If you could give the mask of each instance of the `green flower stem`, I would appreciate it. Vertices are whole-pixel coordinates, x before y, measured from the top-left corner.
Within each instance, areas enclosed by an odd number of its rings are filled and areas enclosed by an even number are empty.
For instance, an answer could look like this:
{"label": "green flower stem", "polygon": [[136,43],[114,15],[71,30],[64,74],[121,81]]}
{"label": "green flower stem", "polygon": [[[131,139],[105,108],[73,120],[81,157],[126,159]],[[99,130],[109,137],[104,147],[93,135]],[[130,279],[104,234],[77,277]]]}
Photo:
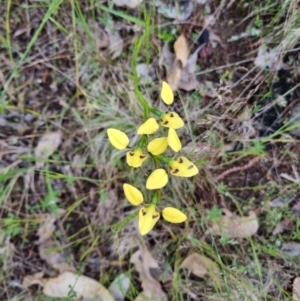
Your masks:
{"label": "green flower stem", "polygon": [[161,118],[164,114],[164,113],[159,110],[153,108],[149,108],[150,112],[157,116]]}
{"label": "green flower stem", "polygon": [[172,160],[168,158],[161,155],[158,155],[154,157],[156,158],[160,161],[164,163],[169,165],[169,162]]}
{"label": "green flower stem", "polygon": [[142,135],[142,136],[139,141],[137,147],[139,148],[143,148],[146,143],[147,145],[147,139],[148,139],[147,135]]}
{"label": "green flower stem", "polygon": [[134,89],[138,99],[140,103],[143,107],[144,111],[144,121],[146,121],[149,117],[149,106],[145,99],[144,100],[143,96],[139,90],[138,85],[138,79],[137,81],[135,75],[134,77]]}
{"label": "green flower stem", "polygon": [[160,199],[160,190],[156,190],[154,193],[153,198],[152,196],[151,204],[155,205],[156,206]]}
{"label": "green flower stem", "polygon": [[155,157],[157,156],[153,155],[150,153],[151,156],[153,160],[155,169],[159,168],[160,164],[160,161]]}

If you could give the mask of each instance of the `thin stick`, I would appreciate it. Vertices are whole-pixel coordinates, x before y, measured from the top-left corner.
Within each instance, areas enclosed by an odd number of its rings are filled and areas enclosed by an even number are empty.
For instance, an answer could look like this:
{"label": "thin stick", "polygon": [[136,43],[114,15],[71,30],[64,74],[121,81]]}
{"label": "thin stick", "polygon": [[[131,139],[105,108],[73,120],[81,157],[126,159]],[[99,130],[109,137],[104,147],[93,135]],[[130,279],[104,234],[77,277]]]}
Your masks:
{"label": "thin stick", "polygon": [[261,157],[257,157],[249,161],[246,165],[238,167],[234,167],[229,169],[225,171],[215,178],[216,181],[218,181],[222,179],[229,174],[236,172],[245,170],[250,168],[251,167],[261,159],[263,157],[259,156]]}

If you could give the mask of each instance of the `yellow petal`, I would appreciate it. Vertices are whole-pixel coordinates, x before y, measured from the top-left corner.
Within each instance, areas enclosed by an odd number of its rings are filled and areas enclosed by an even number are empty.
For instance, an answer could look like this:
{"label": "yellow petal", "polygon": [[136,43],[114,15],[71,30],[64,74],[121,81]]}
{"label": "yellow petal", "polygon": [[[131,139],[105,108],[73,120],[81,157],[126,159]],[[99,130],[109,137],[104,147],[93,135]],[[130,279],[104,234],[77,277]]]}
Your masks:
{"label": "yellow petal", "polygon": [[169,165],[171,169],[171,174],[175,176],[188,177],[194,176],[195,175],[199,172],[196,166],[190,161],[186,158],[184,157],[180,157],[176,160],[170,160]]}
{"label": "yellow petal", "polygon": [[132,205],[136,206],[142,203],[143,201],[143,196],[141,192],[135,187],[129,184],[125,183],[123,185],[123,190],[125,195],[127,199]]}
{"label": "yellow petal", "polygon": [[146,188],[150,190],[157,189],[159,189],[163,187],[167,184],[168,180],[168,176],[167,172],[163,169],[157,169],[153,171],[148,178],[146,184]]}
{"label": "yellow petal", "polygon": [[174,99],[174,96],[171,88],[167,82],[163,81],[162,84],[161,97],[164,103],[166,103],[168,105],[172,104]]}
{"label": "yellow petal", "polygon": [[139,231],[141,235],[144,235],[150,232],[159,219],[160,218],[160,214],[156,211],[155,206],[156,205],[151,204],[146,208],[142,208],[139,212]]}
{"label": "yellow petal", "polygon": [[146,134],[152,134],[156,132],[158,130],[159,126],[157,122],[154,118],[148,118],[138,129],[137,134],[141,135]]}
{"label": "yellow petal", "polygon": [[148,152],[152,154],[153,155],[159,155],[163,153],[164,153],[168,146],[168,141],[167,137],[162,137],[160,138],[156,138],[151,141],[148,145],[147,148]]}
{"label": "yellow petal", "polygon": [[175,208],[171,207],[167,207],[163,209],[162,214],[164,219],[169,222],[174,223],[179,223],[184,222],[187,218],[187,216],[179,210]]}
{"label": "yellow petal", "polygon": [[127,135],[123,132],[119,130],[111,128],[110,127],[107,131],[108,137],[110,142],[116,149],[121,150],[126,148],[129,144],[129,139]]}
{"label": "yellow petal", "polygon": [[161,122],[162,126],[169,128],[178,129],[184,126],[184,123],[180,116],[175,112],[168,112],[170,113],[165,113],[162,117]]}
{"label": "yellow petal", "polygon": [[169,128],[168,139],[168,144],[172,149],[172,150],[176,152],[180,151],[182,146],[180,141],[176,132],[173,128]]}
{"label": "yellow petal", "polygon": [[141,149],[138,148],[133,151],[130,151],[126,153],[126,156],[127,164],[132,167],[137,168],[141,166],[142,164],[148,157],[147,155],[143,154]]}

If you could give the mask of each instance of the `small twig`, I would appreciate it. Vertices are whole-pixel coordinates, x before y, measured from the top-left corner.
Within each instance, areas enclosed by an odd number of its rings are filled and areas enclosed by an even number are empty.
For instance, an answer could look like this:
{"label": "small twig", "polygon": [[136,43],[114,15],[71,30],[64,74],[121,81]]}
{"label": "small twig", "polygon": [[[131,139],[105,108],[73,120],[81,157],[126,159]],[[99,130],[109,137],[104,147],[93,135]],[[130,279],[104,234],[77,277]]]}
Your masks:
{"label": "small twig", "polygon": [[243,166],[235,167],[228,169],[215,178],[216,181],[218,181],[222,179],[229,174],[236,172],[245,170],[250,168],[251,167],[261,159],[263,157],[259,156],[261,157],[256,157],[248,162],[249,163]]}

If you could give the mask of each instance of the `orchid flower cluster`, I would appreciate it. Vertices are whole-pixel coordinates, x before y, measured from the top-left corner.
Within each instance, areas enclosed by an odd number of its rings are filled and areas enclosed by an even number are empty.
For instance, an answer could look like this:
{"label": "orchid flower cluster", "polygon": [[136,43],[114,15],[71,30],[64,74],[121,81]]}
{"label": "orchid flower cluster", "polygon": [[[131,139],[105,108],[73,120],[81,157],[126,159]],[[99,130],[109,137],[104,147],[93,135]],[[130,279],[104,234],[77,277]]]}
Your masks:
{"label": "orchid flower cluster", "polygon": [[[160,219],[160,214],[157,210],[157,206],[160,199],[160,189],[164,187],[168,183],[169,175],[183,177],[191,177],[197,174],[198,170],[194,163],[184,157],[180,156],[176,158],[169,158],[163,155],[169,146],[174,152],[178,153],[181,149],[182,145],[176,131],[184,126],[184,122],[176,112],[168,112],[164,113],[154,108],[149,107],[148,103],[143,98],[140,101],[144,109],[144,123],[139,126],[136,133],[141,136],[135,148],[129,146],[130,141],[127,135],[123,132],[117,129],[109,128],[107,132],[110,143],[118,150],[128,149],[126,156],[127,163],[130,167],[139,168],[151,157],[157,168],[148,177],[146,181],[146,188],[149,190],[155,190],[150,204],[145,205],[139,211],[139,232],[144,235],[151,231],[156,223]],[[135,187],[127,183],[123,185],[124,193],[128,201],[135,206],[141,205],[144,201],[143,194]],[[162,210],[162,215],[165,220],[172,223],[179,223],[184,222],[187,218],[185,214],[176,208],[171,207],[167,207]],[[174,97],[173,93],[169,85],[165,82],[162,82],[161,98],[165,104],[169,105],[173,103]],[[151,136],[158,131],[159,125],[156,118],[150,117],[150,113],[159,118],[161,126],[168,128],[168,135],[151,139]]]}

